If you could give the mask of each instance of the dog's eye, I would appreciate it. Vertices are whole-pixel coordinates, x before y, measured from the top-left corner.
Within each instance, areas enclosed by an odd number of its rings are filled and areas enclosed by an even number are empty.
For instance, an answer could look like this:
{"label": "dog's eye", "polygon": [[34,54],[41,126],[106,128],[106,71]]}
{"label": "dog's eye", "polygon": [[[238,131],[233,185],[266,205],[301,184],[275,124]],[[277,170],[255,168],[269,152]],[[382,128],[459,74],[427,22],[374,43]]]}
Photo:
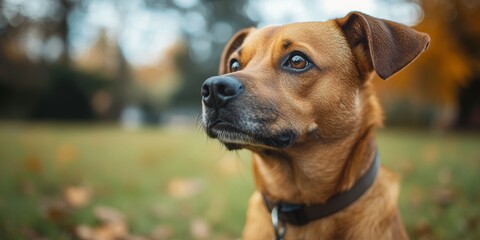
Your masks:
{"label": "dog's eye", "polygon": [[230,72],[235,72],[239,70],[240,70],[240,63],[237,61],[239,60],[233,59],[230,62]]}
{"label": "dog's eye", "polygon": [[300,70],[305,69],[309,64],[309,62],[302,56],[298,54],[293,54],[288,60],[288,66],[295,69]]}
{"label": "dog's eye", "polygon": [[301,73],[306,71],[315,65],[311,63],[306,55],[300,52],[296,51],[292,53],[287,57],[283,59],[285,59],[282,66],[284,70],[294,73]]}

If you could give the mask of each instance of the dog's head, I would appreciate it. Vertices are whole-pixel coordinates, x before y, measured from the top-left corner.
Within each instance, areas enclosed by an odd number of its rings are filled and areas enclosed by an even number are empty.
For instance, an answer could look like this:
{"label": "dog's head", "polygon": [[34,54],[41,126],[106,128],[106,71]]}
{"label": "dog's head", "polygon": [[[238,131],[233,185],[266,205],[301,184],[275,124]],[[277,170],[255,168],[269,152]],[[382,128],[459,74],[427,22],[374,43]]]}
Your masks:
{"label": "dog's head", "polygon": [[344,18],[321,22],[297,23],[259,29],[250,28],[239,31],[227,44],[222,55],[220,66],[219,75],[207,79],[202,87],[203,116],[203,126],[210,137],[217,138],[230,149],[247,148],[253,149],[276,148],[285,148],[310,140],[330,142],[344,138],[354,132],[364,118],[362,111],[366,100],[363,93],[374,70],[382,79],[386,79],[414,60],[429,45],[429,36],[401,24],[379,19],[355,11]]}

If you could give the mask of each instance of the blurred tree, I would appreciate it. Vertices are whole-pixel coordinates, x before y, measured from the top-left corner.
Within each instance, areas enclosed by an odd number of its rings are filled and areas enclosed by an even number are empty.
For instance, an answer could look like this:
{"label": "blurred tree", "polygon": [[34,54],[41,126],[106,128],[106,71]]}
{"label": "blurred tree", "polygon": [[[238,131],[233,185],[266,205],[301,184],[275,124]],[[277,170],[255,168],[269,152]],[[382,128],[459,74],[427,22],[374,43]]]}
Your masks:
{"label": "blurred tree", "polygon": [[44,1],[42,5],[37,5],[29,1],[18,1],[0,0],[0,90],[1,94],[0,117],[27,117],[37,105],[38,100],[43,96],[48,87],[49,76],[53,76],[51,72],[54,64],[65,68],[69,68],[70,60],[68,50],[69,19],[71,11],[80,1],[60,0]]}
{"label": "blurred tree", "polygon": [[134,77],[137,81],[140,88],[142,99],[142,107],[145,113],[145,123],[158,123],[161,119],[161,114],[168,106],[173,94],[177,92],[180,82],[180,72],[177,68],[175,58],[179,53],[183,53],[185,48],[184,43],[180,42],[173,45],[166,49],[161,59],[156,64],[149,66],[142,66],[134,69]]}
{"label": "blurred tree", "polygon": [[59,8],[62,12],[59,18],[58,22],[58,26],[56,26],[54,32],[59,35],[64,47],[58,60],[61,63],[65,65],[70,65],[69,42],[69,33],[70,33],[68,21],[71,15],[72,11],[75,7],[75,5],[80,3],[82,1],[72,0],[58,0]]}
{"label": "blurred tree", "polygon": [[55,0],[43,1],[42,4],[37,6],[33,3],[29,1],[22,1],[0,0],[1,15],[0,28],[3,28],[0,32],[0,41],[2,41],[2,57],[18,59],[19,55],[23,55],[31,61],[35,63],[42,62],[52,62],[69,65],[69,35],[70,31],[68,21],[70,20],[72,11],[83,1],[67,0]]}
{"label": "blurred tree", "polygon": [[45,92],[41,96],[38,100],[38,102],[33,110],[32,117],[35,119],[47,120],[56,119],[67,121],[90,120],[94,119],[95,116],[90,101],[90,97],[96,89],[97,89],[108,82],[103,79],[99,79],[99,77],[94,75],[90,75],[68,68],[63,65],[58,65],[55,67],[51,67],[48,78],[49,82]]}
{"label": "blurred tree", "polygon": [[[107,89],[103,88],[96,89],[91,95],[93,108],[98,116],[105,120],[110,120],[117,119],[120,115],[122,110],[126,105],[131,104],[139,98],[135,85],[132,80],[131,67],[127,61],[116,39],[111,39],[107,36],[106,29],[101,29],[96,41],[87,49],[74,59],[75,67],[85,72],[93,73],[104,78],[108,82],[102,86],[108,85]],[[87,78],[84,82],[89,82]]]}
{"label": "blurred tree", "polygon": [[186,46],[185,51],[179,51],[175,57],[176,64],[182,78],[182,83],[172,102],[174,104],[185,106],[194,106],[196,107],[200,105],[200,88],[205,79],[209,77],[217,74],[219,61],[221,53],[225,44],[234,33],[242,28],[254,26],[255,22],[246,15],[245,8],[248,0],[227,1],[215,0],[177,1],[173,0],[145,0],[148,5],[153,7],[174,9],[182,14],[182,31]]}
{"label": "blurred tree", "polygon": [[[101,71],[86,70],[95,74],[89,74],[76,70],[72,63],[71,49],[73,38],[77,37],[78,32],[74,31],[78,24],[85,24],[85,16],[92,10],[87,6],[93,1],[85,0],[44,0],[40,3],[27,0],[0,0],[0,117],[27,118],[33,114],[34,119],[74,119],[79,120],[90,119],[94,117],[92,106],[95,96],[104,96],[96,99],[104,99],[100,116],[108,119],[117,118],[124,106],[130,102],[132,98],[130,93],[134,93],[131,81],[130,67],[117,42],[105,44],[99,47],[99,54],[95,55],[93,61],[97,63],[103,61],[114,66],[108,70],[112,74],[105,74]],[[117,79],[114,85],[112,81],[102,83],[97,83],[108,78]],[[113,54],[109,54],[107,59],[102,55],[107,50],[112,50]],[[78,109],[74,115],[71,109]],[[100,33],[100,41],[104,39]],[[105,110],[108,104],[109,109]]]}
{"label": "blurred tree", "polygon": [[[480,75],[480,28],[477,23],[480,22],[480,2],[468,0],[424,0],[417,2],[423,10],[423,18],[415,28],[420,31],[428,33],[432,39],[428,50],[417,59],[413,64],[394,76],[388,84],[379,81],[375,81],[376,86],[379,90],[380,95],[388,104],[398,106],[399,108],[389,106],[386,111],[389,122],[403,123],[408,122],[416,124],[423,122],[439,129],[446,129],[460,122],[464,122],[466,117],[469,124],[479,126],[478,116],[475,124],[472,118],[472,114],[478,114],[480,107],[478,94],[470,95],[471,90],[462,91],[479,85],[470,83],[478,80]],[[467,98],[468,104],[463,104],[460,98]],[[417,107],[410,108],[406,105],[412,105]],[[480,92],[480,89],[472,92]],[[396,112],[404,112],[397,115]]]}
{"label": "blurred tree", "polygon": [[468,83],[463,86],[462,87],[459,93],[459,111],[457,121],[456,123],[457,127],[466,128],[464,127],[480,129],[480,46],[480,25],[478,24],[480,21],[480,1],[474,0],[454,1],[457,15],[451,23],[451,27],[454,32],[457,39],[461,44],[464,49],[469,60],[469,67],[471,70],[471,74]]}

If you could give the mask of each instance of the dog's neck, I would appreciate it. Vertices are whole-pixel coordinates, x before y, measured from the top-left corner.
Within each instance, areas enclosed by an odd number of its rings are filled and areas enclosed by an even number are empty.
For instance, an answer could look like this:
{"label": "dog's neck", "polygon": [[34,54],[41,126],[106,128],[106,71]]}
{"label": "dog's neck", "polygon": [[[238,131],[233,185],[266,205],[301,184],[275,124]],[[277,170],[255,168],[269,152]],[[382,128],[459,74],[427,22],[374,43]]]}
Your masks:
{"label": "dog's neck", "polygon": [[308,204],[325,202],[336,193],[345,191],[352,187],[355,182],[362,176],[371,164],[375,153],[375,143],[373,134],[373,130],[369,130],[354,144],[347,144],[354,139],[338,144],[322,146],[314,144],[291,149],[287,152],[269,152],[253,153],[253,164],[256,186],[259,191],[265,194],[273,201],[278,201]]}
{"label": "dog's neck", "polygon": [[330,144],[326,144],[316,141],[307,141],[292,146],[286,150],[280,151],[253,151],[253,166],[256,188],[274,202],[279,201],[304,204],[323,203],[336,193],[345,191],[351,188],[360,177],[367,171],[373,160],[376,149],[374,130],[382,123],[366,121],[369,117],[365,113],[381,114],[376,99],[365,90],[363,111],[364,115],[357,132],[352,133],[349,137]]}

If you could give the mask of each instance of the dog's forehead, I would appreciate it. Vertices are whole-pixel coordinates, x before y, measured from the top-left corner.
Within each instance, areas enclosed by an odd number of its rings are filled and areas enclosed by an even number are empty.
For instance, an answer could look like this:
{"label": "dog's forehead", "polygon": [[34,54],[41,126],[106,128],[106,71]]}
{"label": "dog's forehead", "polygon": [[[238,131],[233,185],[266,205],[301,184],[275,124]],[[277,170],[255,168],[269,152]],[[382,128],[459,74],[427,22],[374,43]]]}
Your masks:
{"label": "dog's forehead", "polygon": [[294,37],[300,39],[298,40],[312,39],[312,37],[316,37],[316,40],[328,40],[330,35],[335,34],[336,36],[339,32],[338,27],[334,21],[329,21],[325,22],[307,22],[293,23],[281,26],[279,33],[284,37]]}
{"label": "dog's forehead", "polygon": [[242,51],[246,53],[251,52],[266,51],[269,49],[286,49],[292,45],[301,45],[310,47],[316,51],[329,52],[328,49],[344,48],[344,46],[348,46],[340,29],[334,21],[331,20],[326,22],[308,22],[294,23],[278,26],[268,26],[254,31],[247,36],[242,47]]}

